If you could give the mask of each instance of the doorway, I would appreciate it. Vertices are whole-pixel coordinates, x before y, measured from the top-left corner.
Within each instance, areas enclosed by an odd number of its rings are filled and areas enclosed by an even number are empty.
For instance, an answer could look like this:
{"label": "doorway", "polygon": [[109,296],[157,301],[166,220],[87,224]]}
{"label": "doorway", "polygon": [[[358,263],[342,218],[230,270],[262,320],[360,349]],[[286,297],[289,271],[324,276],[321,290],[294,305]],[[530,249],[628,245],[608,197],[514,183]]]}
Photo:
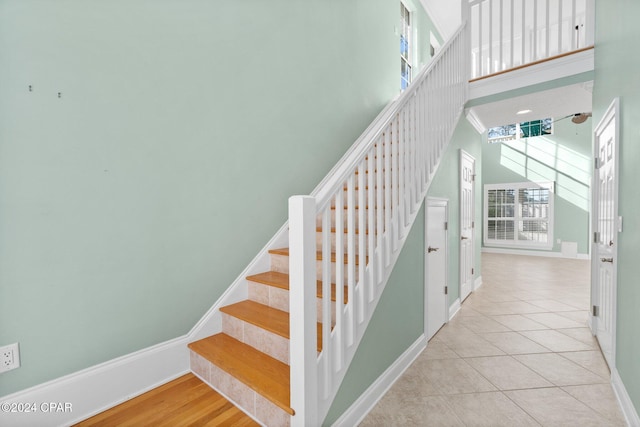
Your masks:
{"label": "doorway", "polygon": [[592,308],[591,319],[592,331],[597,338],[605,358],[611,369],[615,368],[615,341],[617,282],[616,274],[617,268],[617,250],[618,234],[621,230],[621,221],[618,216],[618,171],[619,111],[619,101],[616,97],[594,131],[594,153],[595,163],[592,213],[594,234],[592,255]]}
{"label": "doorway", "polygon": [[448,320],[448,200],[443,199],[428,198],[425,218],[426,222],[425,229],[425,333],[428,341]]}
{"label": "doorway", "polygon": [[475,193],[474,189],[475,179],[475,158],[461,149],[460,152],[460,189],[459,193],[460,209],[459,229],[460,233],[460,301],[463,302],[473,289],[474,283],[474,260],[475,238]]}

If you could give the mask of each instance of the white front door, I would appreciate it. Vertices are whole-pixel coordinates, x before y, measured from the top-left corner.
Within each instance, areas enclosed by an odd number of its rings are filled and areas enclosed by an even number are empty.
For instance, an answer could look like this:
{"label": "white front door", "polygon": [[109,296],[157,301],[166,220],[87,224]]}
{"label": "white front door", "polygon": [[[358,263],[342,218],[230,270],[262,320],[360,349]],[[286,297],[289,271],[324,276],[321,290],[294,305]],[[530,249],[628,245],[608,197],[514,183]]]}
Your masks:
{"label": "white front door", "polygon": [[459,221],[460,235],[460,301],[462,302],[470,293],[473,289],[474,277],[474,250],[475,246],[474,242],[475,238],[474,230],[475,224],[474,220],[475,214],[475,194],[474,190],[475,172],[475,160],[471,155],[460,149],[460,217]]}
{"label": "white front door", "polygon": [[426,280],[425,289],[425,332],[428,341],[447,321],[448,315],[447,281],[448,261],[447,232],[448,216],[448,201],[440,199],[427,199],[425,237],[425,276]]}
{"label": "white front door", "polygon": [[594,231],[592,266],[592,301],[593,305],[592,316],[592,328],[610,368],[614,368],[615,360],[614,354],[615,346],[616,301],[617,242],[620,225],[618,218],[617,175],[618,128],[617,124],[618,108],[617,98],[611,105],[603,118],[594,131],[594,156],[597,160],[594,175],[593,225]]}

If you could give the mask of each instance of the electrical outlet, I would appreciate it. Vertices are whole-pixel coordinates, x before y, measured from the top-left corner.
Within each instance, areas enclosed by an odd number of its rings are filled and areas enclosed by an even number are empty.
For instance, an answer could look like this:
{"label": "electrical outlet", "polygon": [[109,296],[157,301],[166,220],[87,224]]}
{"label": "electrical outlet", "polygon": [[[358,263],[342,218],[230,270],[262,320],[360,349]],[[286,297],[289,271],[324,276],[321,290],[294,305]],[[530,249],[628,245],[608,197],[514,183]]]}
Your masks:
{"label": "electrical outlet", "polygon": [[0,347],[0,373],[15,369],[20,366],[19,349],[18,343],[14,343],[6,346]]}

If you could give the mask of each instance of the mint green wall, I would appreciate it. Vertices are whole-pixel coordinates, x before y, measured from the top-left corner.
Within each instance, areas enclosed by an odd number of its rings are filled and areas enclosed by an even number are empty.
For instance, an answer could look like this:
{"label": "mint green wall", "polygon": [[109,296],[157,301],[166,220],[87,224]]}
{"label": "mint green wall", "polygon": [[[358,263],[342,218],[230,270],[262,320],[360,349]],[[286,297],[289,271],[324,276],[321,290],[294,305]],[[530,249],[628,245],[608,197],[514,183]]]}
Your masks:
{"label": "mint green wall", "polygon": [[640,413],[640,345],[638,334],[640,330],[640,290],[637,267],[638,261],[638,243],[640,239],[640,187],[638,183],[638,162],[640,158],[640,136],[637,125],[640,121],[640,80],[637,73],[640,68],[640,57],[637,53],[637,42],[640,38],[640,28],[637,23],[637,18],[640,14],[640,3],[634,0],[596,1],[596,32],[594,103],[594,124],[598,123],[615,97],[620,97],[620,119],[619,212],[624,218],[624,231],[619,235],[618,246],[617,325],[616,367],[637,412]]}
{"label": "mint green wall", "polygon": [[289,195],[309,193],[380,110],[399,91],[398,2],[389,0],[310,1],[98,0],[4,0],[0,2],[0,304],[0,345],[20,342],[22,367],[2,375],[0,395],[11,393],[187,333],[285,221]]}
{"label": "mint green wall", "polygon": [[[448,277],[449,289],[449,303],[452,304],[459,296],[459,254],[460,246],[459,217],[460,205],[459,201],[460,163],[460,148],[475,158],[476,176],[481,178],[484,167],[482,163],[481,137],[464,117],[462,116],[457,125],[450,143],[428,192],[428,197],[445,198],[449,200],[449,273]],[[475,244],[475,276],[481,275],[481,231],[476,225]],[[480,179],[476,179],[475,194],[476,215],[475,224],[481,223],[482,213],[481,184]]]}
{"label": "mint green wall", "polygon": [[327,426],[332,425],[355,401],[409,346],[413,344],[424,331],[424,228],[425,222],[423,206],[418,214],[400,255],[350,367],[323,424]]}
{"label": "mint green wall", "polygon": [[500,144],[487,144],[486,132],[483,136],[482,152],[483,166],[482,184],[547,181],[556,181],[556,190],[554,210],[554,240],[553,251],[560,252],[561,248],[557,241],[578,242],[578,254],[589,254],[589,220],[592,155],[592,133],[591,118],[581,124],[573,124],[569,118],[554,123],[554,134],[549,136],[530,138],[518,141]]}

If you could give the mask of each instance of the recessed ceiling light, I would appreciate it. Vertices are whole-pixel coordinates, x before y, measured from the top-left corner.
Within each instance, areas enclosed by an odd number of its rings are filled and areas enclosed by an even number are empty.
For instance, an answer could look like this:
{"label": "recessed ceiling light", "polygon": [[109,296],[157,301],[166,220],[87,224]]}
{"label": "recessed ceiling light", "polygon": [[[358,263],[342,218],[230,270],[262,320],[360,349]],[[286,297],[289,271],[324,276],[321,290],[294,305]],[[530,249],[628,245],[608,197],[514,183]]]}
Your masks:
{"label": "recessed ceiling light", "polygon": [[525,110],[521,110],[516,113],[518,115],[522,115],[527,114],[532,112],[532,110],[528,109],[523,109]]}

